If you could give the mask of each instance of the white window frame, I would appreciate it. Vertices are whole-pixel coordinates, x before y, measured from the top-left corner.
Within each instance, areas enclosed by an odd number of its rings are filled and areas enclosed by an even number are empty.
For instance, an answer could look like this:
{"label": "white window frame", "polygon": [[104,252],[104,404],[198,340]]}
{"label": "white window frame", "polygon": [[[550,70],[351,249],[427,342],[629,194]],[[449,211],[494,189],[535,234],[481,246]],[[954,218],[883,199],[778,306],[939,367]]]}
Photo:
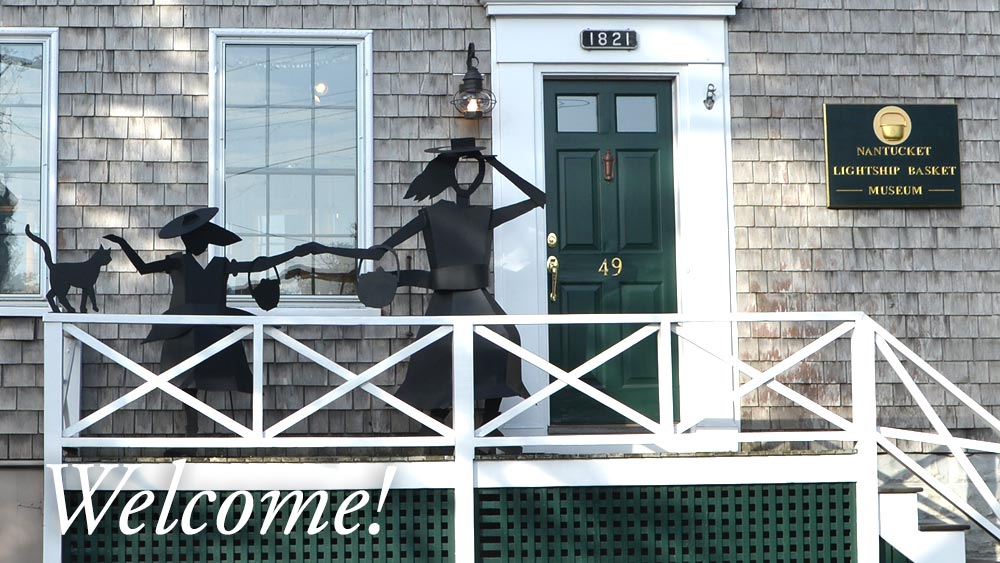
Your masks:
{"label": "white window frame", "polygon": [[[358,112],[357,127],[358,229],[358,247],[366,248],[374,244],[374,229],[373,88],[372,64],[373,58],[372,30],[307,30],[219,28],[209,30],[209,206],[218,207],[220,223],[225,221],[224,190],[225,82],[223,78],[222,58],[227,45],[344,45],[357,47],[357,102]],[[280,310],[282,314],[295,313],[294,307],[300,307],[305,314],[315,306],[349,308],[355,314],[364,307],[355,295],[282,295]],[[249,296],[229,295],[229,301],[243,308],[260,313]],[[221,255],[221,251],[212,246],[213,251]]]}
{"label": "white window frame", "polygon": [[[24,28],[0,27],[0,43],[36,43],[42,45],[43,59],[43,75],[41,162],[40,218],[42,224],[37,231],[51,246],[52,258],[56,261],[57,247],[57,233],[56,229],[57,205],[58,77],[58,28]],[[38,294],[0,294],[0,316],[38,316],[49,309],[44,297],[49,288],[47,269],[44,265],[40,270],[39,290]]]}

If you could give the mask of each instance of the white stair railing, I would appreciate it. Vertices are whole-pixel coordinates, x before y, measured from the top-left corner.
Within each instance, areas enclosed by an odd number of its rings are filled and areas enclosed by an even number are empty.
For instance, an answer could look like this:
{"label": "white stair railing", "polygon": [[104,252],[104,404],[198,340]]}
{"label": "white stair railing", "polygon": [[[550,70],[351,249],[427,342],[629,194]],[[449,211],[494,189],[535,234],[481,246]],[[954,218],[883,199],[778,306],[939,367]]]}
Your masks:
{"label": "white stair railing", "polygon": [[[48,314],[45,318],[45,463],[61,463],[63,448],[306,448],[329,447],[394,448],[413,446],[454,447],[455,525],[473,526],[476,447],[527,446],[541,451],[561,447],[632,446],[654,452],[697,451],[703,438],[696,431],[707,416],[689,408],[678,418],[673,411],[673,358],[696,352],[718,363],[715,369],[737,375],[727,399],[737,413],[748,395],[766,388],[821,420],[829,429],[813,430],[773,428],[765,431],[736,430],[727,437],[734,443],[835,441],[852,445],[859,469],[857,479],[859,554],[877,551],[877,478],[877,447],[887,452],[998,540],[1000,531],[993,519],[983,515],[900,449],[893,440],[917,441],[947,446],[994,517],[1000,519],[1000,503],[966,455],[968,451],[1000,453],[1000,443],[955,438],[899,360],[900,355],[958,399],[994,429],[1000,431],[1000,420],[863,313],[751,313],[703,317],[673,314],[420,317],[238,317]],[[161,324],[222,325],[235,327],[234,333],[158,375],[84,330],[83,325],[109,325]],[[453,422],[451,428],[401,400],[377,383],[376,378],[438,339],[451,336],[453,352]],[[494,419],[476,428],[473,389],[473,341],[484,338],[542,371],[551,381]],[[357,374],[284,331],[287,326],[435,326],[440,327]],[[175,377],[220,351],[247,338],[251,339],[253,384],[249,426],[185,392],[174,384]],[[534,409],[544,408],[547,399],[568,388],[578,391],[635,424],[635,430],[624,433],[495,437],[488,434]],[[510,341],[488,328],[492,325],[552,325],[556,324],[633,325],[637,330],[573,369],[562,369],[536,352]],[[368,436],[288,435],[290,430],[339,399],[353,392],[364,392],[435,432],[430,436]],[[201,413],[233,434],[225,437],[153,437],[93,433],[93,427],[156,389]],[[342,382],[270,426],[265,425],[265,337],[335,375]],[[644,341],[656,337],[659,409],[655,420],[588,383],[583,377]],[[77,392],[67,392],[64,363],[67,336],[142,379],[141,384],[80,417],[74,411]],[[756,323],[818,323],[831,327],[793,353],[760,370],[742,358],[736,340],[705,339],[698,326],[724,324],[735,328]],[[850,409],[821,404],[781,379],[846,337],[851,339],[849,358],[822,358],[814,362],[849,362]],[[875,391],[877,359],[885,360],[917,402],[933,433],[877,426],[878,406]],[[456,548],[456,560],[473,560],[474,545],[462,541]],[[456,530],[456,537],[475,537],[472,529]],[[673,348],[672,334],[680,340],[681,349]]]}

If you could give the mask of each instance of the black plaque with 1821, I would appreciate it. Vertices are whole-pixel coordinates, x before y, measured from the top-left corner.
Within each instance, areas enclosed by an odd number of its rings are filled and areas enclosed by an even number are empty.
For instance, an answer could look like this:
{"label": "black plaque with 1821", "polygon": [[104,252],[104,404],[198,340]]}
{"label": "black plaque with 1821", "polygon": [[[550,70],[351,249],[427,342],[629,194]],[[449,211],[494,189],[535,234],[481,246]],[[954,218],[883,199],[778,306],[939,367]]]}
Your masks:
{"label": "black plaque with 1821", "polygon": [[873,105],[825,104],[824,108],[828,202],[829,208],[953,208],[962,206],[957,106],[952,104],[932,105]]}
{"label": "black plaque with 1821", "polygon": [[588,29],[581,32],[581,45],[583,49],[592,50],[627,50],[636,49],[638,44],[637,32],[634,30],[596,30]]}

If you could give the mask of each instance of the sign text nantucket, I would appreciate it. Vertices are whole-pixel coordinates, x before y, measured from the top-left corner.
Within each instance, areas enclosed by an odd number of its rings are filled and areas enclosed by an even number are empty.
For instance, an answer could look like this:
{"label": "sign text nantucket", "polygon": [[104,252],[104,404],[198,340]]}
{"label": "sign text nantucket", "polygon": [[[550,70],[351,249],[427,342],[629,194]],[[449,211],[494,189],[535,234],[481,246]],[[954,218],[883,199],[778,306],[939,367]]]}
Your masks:
{"label": "sign text nantucket", "polygon": [[935,208],[962,207],[957,105],[856,105],[824,104],[824,110],[828,196],[828,208]]}

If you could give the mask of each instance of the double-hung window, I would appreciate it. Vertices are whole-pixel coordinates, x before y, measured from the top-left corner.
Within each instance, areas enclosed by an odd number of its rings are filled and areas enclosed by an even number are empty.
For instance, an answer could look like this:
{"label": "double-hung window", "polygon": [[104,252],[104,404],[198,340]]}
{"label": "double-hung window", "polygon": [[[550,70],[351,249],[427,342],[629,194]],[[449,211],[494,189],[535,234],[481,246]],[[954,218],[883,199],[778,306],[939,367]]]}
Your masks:
{"label": "double-hung window", "polygon": [[55,187],[56,85],[55,54],[57,50],[57,31],[48,29],[0,28],[0,305],[37,299],[47,285],[43,255],[40,247],[25,236],[25,227],[30,225],[31,230],[55,246]]}
{"label": "double-hung window", "polygon": [[[304,242],[317,241],[327,245],[350,247],[369,246],[372,240],[371,151],[371,33],[360,31],[212,30],[211,129],[212,204],[221,208],[221,222],[244,240],[226,248],[227,257],[242,260],[285,252]],[[355,301],[355,261],[328,255],[297,258],[278,267],[284,303],[326,301]],[[243,276],[230,280],[230,293],[244,294],[255,281]],[[276,277],[270,272],[256,276]]]}

